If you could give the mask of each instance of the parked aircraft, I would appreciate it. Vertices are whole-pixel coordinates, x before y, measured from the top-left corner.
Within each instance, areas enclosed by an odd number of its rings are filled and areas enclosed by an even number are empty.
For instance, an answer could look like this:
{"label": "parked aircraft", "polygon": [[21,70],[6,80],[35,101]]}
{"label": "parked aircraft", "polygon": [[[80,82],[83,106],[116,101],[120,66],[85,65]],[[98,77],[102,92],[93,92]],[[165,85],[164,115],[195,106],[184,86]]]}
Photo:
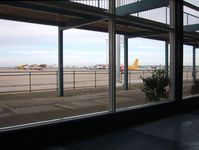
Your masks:
{"label": "parked aircraft", "polygon": [[157,65],[153,66],[147,66],[147,69],[150,70],[165,69],[164,68],[164,66],[160,65]]}
{"label": "parked aircraft", "polygon": [[28,64],[24,64],[22,65],[18,65],[16,68],[19,70],[27,70],[31,67],[28,66]]}
{"label": "parked aircraft", "polygon": [[94,68],[99,69],[108,69],[108,65],[106,64],[98,64],[94,66],[96,67]]}
{"label": "parked aircraft", "polygon": [[20,65],[16,67],[18,70],[43,70],[48,67],[47,66],[46,64],[42,64],[38,65],[36,64],[30,65],[26,64],[24,65]]}
{"label": "parked aircraft", "polygon": [[[128,66],[128,71],[131,71],[136,70],[141,66],[138,65],[138,61],[140,60],[136,59],[135,60],[132,65]],[[124,70],[124,65],[121,65],[120,68],[120,72],[122,72],[123,74]]]}
{"label": "parked aircraft", "polygon": [[42,70],[47,67],[45,66],[44,68],[43,64],[39,65],[35,64],[31,65],[30,64],[30,69],[33,70]]}

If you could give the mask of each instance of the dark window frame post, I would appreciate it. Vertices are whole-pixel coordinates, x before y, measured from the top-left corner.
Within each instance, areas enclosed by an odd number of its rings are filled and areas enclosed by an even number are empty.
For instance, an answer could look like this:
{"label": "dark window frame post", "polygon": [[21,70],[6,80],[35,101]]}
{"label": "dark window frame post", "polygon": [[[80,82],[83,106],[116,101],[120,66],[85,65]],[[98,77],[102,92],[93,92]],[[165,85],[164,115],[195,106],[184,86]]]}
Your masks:
{"label": "dark window frame post", "polygon": [[124,90],[128,90],[128,37],[126,36],[124,36]]}
{"label": "dark window frame post", "polygon": [[192,74],[193,78],[193,82],[197,81],[196,80],[196,48],[197,47],[193,46],[193,67],[192,65],[193,69],[192,71],[194,72]]}
{"label": "dark window frame post", "polygon": [[170,65],[171,69],[170,82],[170,88],[171,100],[178,102],[182,99],[182,91],[183,67],[183,0],[171,0],[169,1],[170,7],[170,26],[172,30],[170,33]]}
{"label": "dark window frame post", "polygon": [[58,94],[57,92],[58,96],[64,96],[64,81],[63,66],[63,29],[60,28],[62,27],[58,27]]}
{"label": "dark window frame post", "polygon": [[116,41],[115,24],[115,1],[111,0],[109,0],[109,9],[110,15],[108,19],[108,24],[109,42],[109,111],[111,112],[115,112],[116,110]]}
{"label": "dark window frame post", "polygon": [[169,61],[168,60],[169,56],[169,52],[168,41],[165,41],[165,73],[168,78],[169,76],[169,63],[168,65]]}

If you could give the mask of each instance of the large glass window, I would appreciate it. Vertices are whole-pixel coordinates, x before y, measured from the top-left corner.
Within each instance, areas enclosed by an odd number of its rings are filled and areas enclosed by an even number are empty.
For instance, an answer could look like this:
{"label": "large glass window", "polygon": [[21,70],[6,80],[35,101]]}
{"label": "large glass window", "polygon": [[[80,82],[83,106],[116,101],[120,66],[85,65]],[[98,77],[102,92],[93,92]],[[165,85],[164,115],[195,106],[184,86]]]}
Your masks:
{"label": "large glass window", "polygon": [[191,95],[191,92],[193,80],[193,48],[194,47],[185,45],[184,47],[184,51],[183,66],[183,96],[187,96]]}
{"label": "large glass window", "polygon": [[109,68],[108,61],[108,34],[106,33],[84,30],[74,29],[64,30],[64,79],[65,99],[62,103],[62,107],[66,107],[70,113],[65,114],[69,116],[74,115],[79,115],[103,111],[108,111],[108,73],[108,66]]}
{"label": "large glass window", "polygon": [[[197,61],[198,57],[197,49],[192,46],[184,46],[184,53],[183,70],[183,95],[184,97],[193,95],[198,94],[199,94],[198,85],[198,59]],[[195,61],[194,62],[194,57],[195,57]],[[195,53],[195,56],[194,55]]]}
{"label": "large glass window", "polygon": [[[137,9],[137,8],[130,10],[126,8],[137,6],[135,3],[144,4],[144,1],[139,1],[133,0],[124,2],[120,1],[116,7],[118,15],[122,16],[129,15],[129,18],[133,18],[127,24],[123,23],[121,27],[125,28],[126,33],[124,33],[125,37],[120,36],[119,42],[117,37],[116,44],[116,109],[131,107],[132,106],[141,106],[151,104],[156,104],[159,102],[166,102],[169,98],[169,59],[169,35],[163,31],[156,31],[153,25],[155,24],[160,25],[165,24],[170,24],[169,8],[165,6],[160,8],[150,10],[145,7]],[[139,25],[138,21],[147,24],[154,24],[147,27],[143,25]],[[128,43],[126,47],[126,45],[125,38],[128,38]],[[118,24],[117,31],[120,32],[120,27]],[[159,86],[163,87],[162,89],[157,87]],[[121,19],[123,22],[127,21]],[[118,22],[121,20],[118,18]],[[128,56],[125,54],[128,53]],[[128,64],[124,63],[127,62]]]}
{"label": "large glass window", "polygon": [[[198,74],[198,54],[197,49],[198,45],[193,36],[191,35],[197,35],[198,33],[198,29],[197,27],[199,23],[199,12],[191,8],[184,6],[184,32],[188,35],[184,35],[184,42],[188,45],[184,45],[183,56],[184,54],[183,63],[183,97],[191,96],[194,95],[199,94],[199,90]],[[197,5],[193,0],[192,4]]]}
{"label": "large glass window", "polygon": [[[117,92],[116,97],[117,101],[117,108],[123,108],[131,106],[136,106],[146,104],[150,104],[156,102],[162,102],[167,101],[167,100],[169,96],[169,80],[167,79],[167,83],[165,86],[166,93],[165,97],[162,95],[157,95],[156,91],[155,87],[148,87],[147,82],[142,82],[147,80],[143,80],[143,79],[147,79],[150,83],[155,85],[156,84],[152,82],[159,82],[158,80],[158,76],[162,75],[166,80],[166,76],[165,57],[166,46],[164,41],[162,41],[140,38],[133,38],[128,40],[128,90],[124,90],[124,81],[125,83],[124,74],[124,66],[123,64],[124,60],[123,49],[120,54],[121,60],[120,58],[121,64],[120,77],[117,81]],[[155,89],[152,94],[152,92],[148,93],[150,89],[146,88],[151,88],[151,90]],[[154,94],[151,99],[150,95]],[[158,100],[155,96],[159,96]],[[160,85],[161,84],[165,84],[161,81]]]}
{"label": "large glass window", "polygon": [[56,77],[57,63],[57,27],[35,24],[26,23],[11,21],[4,20],[0,20],[0,56],[1,54],[0,66],[0,128],[3,127],[35,122],[36,121],[41,121],[54,118],[55,114],[52,113],[61,110],[55,104],[57,103],[53,99],[56,95],[56,85],[57,81]]}
{"label": "large glass window", "polygon": [[1,20],[0,21],[0,56],[1,54],[0,66],[0,128],[5,127],[62,118],[87,114],[99,112],[108,110],[108,84],[108,79],[109,75],[108,68],[108,34],[104,32],[99,32],[76,29],[71,29],[65,30],[63,35],[64,65],[64,96],[62,97],[57,96],[58,87],[58,27],[52,26]]}
{"label": "large glass window", "polygon": [[[77,7],[83,4],[85,9],[87,6],[89,11],[85,10],[77,11],[72,8],[68,10],[61,9],[59,3],[56,8],[60,8],[59,14],[51,12],[47,9],[41,11],[17,8],[15,18],[16,20],[18,15],[20,20],[31,22],[40,23],[38,24],[0,20],[0,56],[1,54],[0,66],[0,128],[11,126],[56,119],[60,119],[93,113],[115,111],[114,103],[116,100],[116,109],[126,108],[133,106],[147,106],[161,102],[168,102],[170,95],[170,63],[169,59],[170,51],[169,38],[170,10],[167,6],[151,10],[145,7],[126,12],[125,6],[140,2],[145,2],[136,0],[125,1],[119,0],[110,2],[115,2],[117,16],[108,14],[105,9],[109,8],[108,0],[81,1],[73,0],[71,1],[79,3]],[[187,7],[184,7],[184,35],[183,90],[183,96],[188,96],[198,94],[199,67],[198,60],[198,43],[197,38],[198,28],[198,12]],[[58,97],[62,83],[64,95]],[[13,11],[8,11],[2,12],[12,17]],[[114,45],[114,32],[116,32],[116,45]],[[62,34],[63,32],[63,43],[59,40]],[[90,9],[93,5],[98,11]],[[60,53],[63,45],[63,55]],[[63,68],[63,83],[62,80],[62,66]],[[63,56],[63,65],[57,61],[61,62]],[[115,22],[115,24],[111,24],[110,21]],[[26,13],[22,14],[23,9]],[[50,25],[42,25],[41,24],[52,24]]]}

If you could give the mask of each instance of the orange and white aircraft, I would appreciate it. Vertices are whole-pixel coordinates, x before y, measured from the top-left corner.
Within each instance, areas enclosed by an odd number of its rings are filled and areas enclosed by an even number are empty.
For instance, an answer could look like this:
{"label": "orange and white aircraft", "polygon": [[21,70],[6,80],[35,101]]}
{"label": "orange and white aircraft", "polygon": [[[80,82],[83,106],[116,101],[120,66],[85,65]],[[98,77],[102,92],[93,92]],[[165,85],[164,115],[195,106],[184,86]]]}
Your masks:
{"label": "orange and white aircraft", "polygon": [[[135,60],[132,65],[128,66],[128,71],[131,71],[136,70],[141,66],[138,65],[138,61],[140,60],[136,59]],[[120,72],[122,72],[123,74],[124,70],[124,65],[121,65],[120,68]]]}

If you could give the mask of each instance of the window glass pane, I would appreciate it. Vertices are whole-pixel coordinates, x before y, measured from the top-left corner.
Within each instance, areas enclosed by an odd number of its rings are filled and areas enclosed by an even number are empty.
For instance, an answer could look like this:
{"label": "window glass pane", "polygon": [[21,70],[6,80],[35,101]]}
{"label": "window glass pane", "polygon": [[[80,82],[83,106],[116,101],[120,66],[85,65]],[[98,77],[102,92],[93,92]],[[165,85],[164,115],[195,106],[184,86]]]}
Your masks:
{"label": "window glass pane", "polygon": [[[128,68],[128,72],[125,72],[125,64],[124,66],[125,58],[125,50],[124,38],[122,35],[120,39],[120,44],[116,44],[120,49],[120,53],[117,47],[116,50],[116,54],[118,54],[116,58],[116,98],[117,109],[129,107],[134,106],[141,106],[145,105],[156,104],[159,102],[167,102],[169,98],[169,45],[167,44],[168,63],[166,68],[165,65],[165,41],[169,41],[169,37],[168,33],[156,30],[153,25],[148,24],[154,24],[158,26],[164,24],[170,24],[169,7],[162,7],[149,10],[147,7],[153,6],[153,2],[145,6],[145,2],[140,0],[124,1],[119,0],[117,7],[117,12],[119,16],[129,15],[129,23],[124,19],[117,18],[118,22],[122,22],[123,24],[117,27],[117,33],[122,32],[120,27],[125,27],[124,34],[128,39],[128,67],[126,64],[126,68]],[[136,8],[136,3],[143,4],[143,7]],[[156,83],[160,83],[163,88],[161,89],[156,89],[160,85]],[[137,25],[136,22],[144,23],[144,25]],[[158,81],[158,76],[162,77],[161,81]],[[125,8],[131,7],[135,8],[131,10]],[[149,25],[146,30],[145,24]],[[120,69],[118,69],[119,64],[120,64]],[[151,82],[155,83],[147,84]],[[128,90],[127,87],[127,83],[128,85]]]}
{"label": "window glass pane", "polygon": [[186,45],[182,48],[184,48],[184,52],[183,65],[183,96],[187,96],[191,95],[191,92],[193,80],[193,67],[192,65],[193,61],[192,57],[193,59],[193,50],[192,46],[188,46]]}
{"label": "window glass pane", "polygon": [[36,24],[19,22],[12,21],[0,20],[0,56],[1,54],[0,67],[0,128],[36,122],[45,121],[93,113],[104,111],[108,110],[108,44],[108,34],[105,32],[98,32],[74,29],[65,30],[63,35],[64,51],[64,96],[62,97],[57,96],[58,86],[58,26],[53,26]]}
{"label": "window glass pane", "polygon": [[56,71],[57,69],[57,27],[44,25],[35,24],[4,20],[0,20],[0,53],[1,57],[0,64],[0,111],[1,112],[0,119],[0,128],[3,127],[35,122],[40,121],[51,119],[58,117],[57,113],[53,113],[62,110],[56,106],[56,101],[52,97],[56,97],[57,81]]}
{"label": "window glass pane", "polygon": [[[197,41],[191,36],[197,34],[198,30],[199,18],[199,12],[195,10],[188,7],[184,7],[184,32],[186,33],[184,36],[184,44],[183,57],[183,97],[190,96],[197,94],[199,94],[199,90],[198,76],[198,54],[197,49],[198,45],[198,41]],[[189,1],[189,3],[190,3],[197,6],[197,3],[199,2],[193,1]]]}
{"label": "window glass pane", "polygon": [[108,109],[108,49],[108,34],[106,33],[84,30],[75,29],[72,29],[64,31],[64,77],[65,99],[66,99],[64,105],[67,107],[71,107],[70,111],[69,116],[74,115],[79,115],[103,111],[107,111]]}
{"label": "window glass pane", "polygon": [[[123,68],[124,57],[122,43],[121,45],[122,51],[121,49],[120,58],[121,65],[120,76],[119,80],[117,80],[117,92],[116,96],[117,100],[117,108],[123,108],[131,106],[136,106],[146,104],[154,104],[158,102],[166,102],[169,96],[169,81],[166,77],[165,66],[165,42],[156,40],[153,40],[141,38],[133,38],[128,40],[128,47],[129,45],[128,52],[128,83],[129,89],[127,90],[124,89],[124,66]],[[158,79],[157,75],[163,75],[163,76],[165,80],[164,82],[161,81],[159,83],[163,85],[165,81],[166,83],[167,82],[163,89],[166,92],[162,95],[159,93],[154,94],[149,92],[150,88],[154,88],[149,86],[152,84],[155,86],[155,85],[158,81]],[[142,78],[149,80],[150,84],[146,87],[147,83],[143,83],[143,79]],[[153,74],[154,80],[153,82],[152,74]],[[164,94],[166,94],[165,96],[164,98]]]}

